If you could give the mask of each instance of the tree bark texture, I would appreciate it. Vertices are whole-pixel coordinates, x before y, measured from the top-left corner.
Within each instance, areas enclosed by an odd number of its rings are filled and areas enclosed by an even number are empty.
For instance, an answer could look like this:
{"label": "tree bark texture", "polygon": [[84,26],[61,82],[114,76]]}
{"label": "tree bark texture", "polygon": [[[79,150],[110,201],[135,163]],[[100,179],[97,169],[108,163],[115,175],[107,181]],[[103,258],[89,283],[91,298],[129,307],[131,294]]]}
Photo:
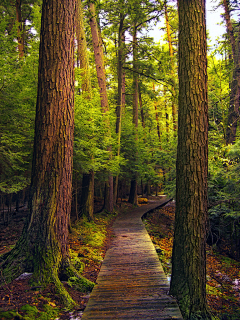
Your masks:
{"label": "tree bark texture", "polygon": [[208,143],[208,111],[207,88],[206,30],[205,15],[205,0],[178,0],[179,24],[179,118],[178,123],[179,127],[177,157],[176,213],[172,265],[172,275],[170,291],[178,300],[184,319],[196,318],[201,319],[210,319],[207,309],[206,296],[206,255],[205,251],[207,220],[207,197]]}
{"label": "tree bark texture", "polygon": [[105,113],[109,111],[108,98],[107,94],[106,79],[104,62],[103,57],[104,57],[103,53],[102,42],[99,36],[99,31],[96,18],[95,6],[94,3],[90,2],[89,3],[90,23],[92,38],[94,54],[96,67],[98,83],[100,92],[101,105],[102,113]]}
{"label": "tree bark texture", "polygon": [[3,266],[7,280],[10,280],[23,272],[33,272],[32,282],[45,283],[54,282],[66,306],[72,306],[74,302],[63,286],[59,279],[59,273],[63,272],[69,276],[79,276],[70,263],[68,249],[68,229],[71,209],[72,187],[72,168],[73,146],[74,116],[74,28],[75,0],[43,0],[39,57],[38,92],[36,110],[35,131],[30,198],[29,204],[30,210],[30,216],[25,226],[21,237],[12,251],[4,257]]}

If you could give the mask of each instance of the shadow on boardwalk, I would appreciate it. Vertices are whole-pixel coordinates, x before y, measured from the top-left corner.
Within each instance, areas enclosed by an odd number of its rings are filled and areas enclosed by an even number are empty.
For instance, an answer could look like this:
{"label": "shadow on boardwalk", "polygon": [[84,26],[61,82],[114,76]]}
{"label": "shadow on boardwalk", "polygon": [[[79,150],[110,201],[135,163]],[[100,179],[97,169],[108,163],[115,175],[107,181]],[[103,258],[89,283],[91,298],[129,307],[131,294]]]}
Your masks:
{"label": "shadow on boardwalk", "polygon": [[114,237],[110,247],[107,252],[97,279],[97,283],[92,292],[82,318],[84,320],[97,319],[101,320],[108,319],[133,319],[137,320],[156,319],[183,319],[175,300],[167,294],[169,290],[169,284],[163,270],[152,242],[142,222],[141,218],[144,214],[165,203],[165,199],[151,204],[134,209],[127,213],[118,216],[113,226]]}

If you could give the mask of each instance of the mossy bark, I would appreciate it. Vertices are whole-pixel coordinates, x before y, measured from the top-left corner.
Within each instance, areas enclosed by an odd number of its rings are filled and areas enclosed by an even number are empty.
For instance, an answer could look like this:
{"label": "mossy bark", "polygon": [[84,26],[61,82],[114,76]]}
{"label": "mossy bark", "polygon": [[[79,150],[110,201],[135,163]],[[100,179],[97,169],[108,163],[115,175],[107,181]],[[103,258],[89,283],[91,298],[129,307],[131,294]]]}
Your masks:
{"label": "mossy bark", "polygon": [[38,284],[54,283],[66,307],[72,307],[75,303],[63,286],[59,278],[59,274],[66,273],[70,265],[68,250],[68,230],[71,207],[72,185],[73,132],[74,128],[74,26],[75,0],[48,1],[44,0],[42,7],[42,18],[39,59],[38,93],[36,110],[35,131],[30,198],[29,204],[30,212],[21,236],[14,249],[2,258],[3,278],[8,282],[25,272],[33,272],[31,281]]}
{"label": "mossy bark", "polygon": [[205,0],[178,0],[179,20],[179,105],[177,163],[176,208],[174,239],[172,263],[172,273],[170,293],[178,299],[180,308],[184,319],[212,319],[207,309],[206,292],[206,251],[207,207],[207,183],[208,161],[208,110],[207,87],[206,29],[205,16]]}

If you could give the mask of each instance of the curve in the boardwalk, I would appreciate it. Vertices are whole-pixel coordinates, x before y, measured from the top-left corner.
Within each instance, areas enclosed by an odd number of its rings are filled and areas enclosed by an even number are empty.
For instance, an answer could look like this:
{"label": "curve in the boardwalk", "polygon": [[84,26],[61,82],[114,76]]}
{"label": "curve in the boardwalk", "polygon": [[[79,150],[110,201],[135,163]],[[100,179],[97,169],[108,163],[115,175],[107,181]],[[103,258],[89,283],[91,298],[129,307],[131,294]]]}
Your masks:
{"label": "curve in the boardwalk", "polygon": [[144,320],[151,319],[158,320],[179,319],[183,319],[177,304],[172,297],[168,295],[169,285],[153,244],[142,222],[141,217],[147,212],[164,205],[168,200],[164,200],[152,203],[148,205],[133,209],[132,211],[118,216],[113,226],[113,240],[106,254],[94,288],[82,317],[83,320],[91,320],[96,319],[100,320],[111,319],[115,320],[122,319]]}

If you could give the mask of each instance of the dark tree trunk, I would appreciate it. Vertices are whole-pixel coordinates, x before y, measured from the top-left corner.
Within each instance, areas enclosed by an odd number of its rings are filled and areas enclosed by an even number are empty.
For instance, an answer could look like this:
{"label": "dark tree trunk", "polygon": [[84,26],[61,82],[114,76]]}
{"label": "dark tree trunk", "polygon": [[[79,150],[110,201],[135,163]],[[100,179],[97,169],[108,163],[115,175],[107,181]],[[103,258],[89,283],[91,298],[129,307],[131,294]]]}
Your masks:
{"label": "dark tree trunk", "polygon": [[82,183],[82,189],[80,207],[80,216],[84,216],[83,215],[87,216],[87,217],[89,221],[93,220],[94,206],[94,173],[92,170],[91,172],[87,174],[83,174]]}
{"label": "dark tree trunk", "polygon": [[72,189],[72,159],[73,155],[74,107],[74,22],[75,0],[48,1],[43,0],[42,11],[42,18],[39,57],[38,90],[36,113],[34,146],[29,207],[30,207],[30,214],[20,239],[13,250],[3,257],[3,267],[6,280],[10,280],[23,272],[33,272],[32,281],[39,283],[54,283],[66,306],[72,306],[74,302],[59,280],[59,273],[69,276],[74,276],[81,278],[70,264],[68,241],[68,230],[71,207]]}
{"label": "dark tree trunk", "polygon": [[208,143],[208,111],[207,88],[206,30],[205,16],[205,0],[178,0],[179,22],[179,124],[177,156],[176,214],[172,263],[172,273],[170,293],[178,299],[184,319],[211,319],[207,311],[206,292],[206,254],[205,249],[207,221],[207,197]]}
{"label": "dark tree trunk", "polygon": [[135,199],[137,199],[137,181],[133,179],[131,181],[130,191],[129,198],[129,202],[133,204],[137,204]]}

